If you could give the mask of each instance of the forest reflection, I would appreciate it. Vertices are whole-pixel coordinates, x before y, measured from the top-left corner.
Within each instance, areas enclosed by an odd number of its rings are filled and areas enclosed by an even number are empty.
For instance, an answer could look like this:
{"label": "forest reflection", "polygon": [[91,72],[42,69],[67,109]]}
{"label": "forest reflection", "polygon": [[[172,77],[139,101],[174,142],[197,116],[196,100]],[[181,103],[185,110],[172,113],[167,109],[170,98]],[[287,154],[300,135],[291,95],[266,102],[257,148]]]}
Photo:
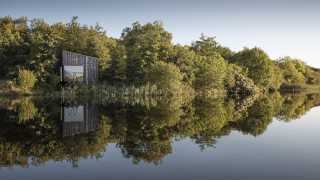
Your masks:
{"label": "forest reflection", "polygon": [[128,99],[124,100],[85,98],[71,98],[67,99],[39,97],[27,97],[16,99],[3,98],[0,102],[0,164],[5,167],[20,166],[24,167],[41,165],[51,160],[56,161],[67,161],[75,167],[80,165],[79,160],[85,158],[101,158],[107,150],[107,145],[111,143],[115,144],[125,158],[130,158],[134,164],[143,161],[149,163],[159,164],[164,157],[172,152],[172,142],[188,138],[202,149],[211,148],[215,146],[218,139],[222,136],[228,135],[233,130],[254,136],[258,136],[264,133],[270,123],[274,120],[289,122],[293,120],[298,119],[313,107],[320,105],[320,94],[287,94],[273,93],[255,98],[249,97],[242,99],[209,98],[199,97],[192,99],[180,97],[174,97],[163,99]]}

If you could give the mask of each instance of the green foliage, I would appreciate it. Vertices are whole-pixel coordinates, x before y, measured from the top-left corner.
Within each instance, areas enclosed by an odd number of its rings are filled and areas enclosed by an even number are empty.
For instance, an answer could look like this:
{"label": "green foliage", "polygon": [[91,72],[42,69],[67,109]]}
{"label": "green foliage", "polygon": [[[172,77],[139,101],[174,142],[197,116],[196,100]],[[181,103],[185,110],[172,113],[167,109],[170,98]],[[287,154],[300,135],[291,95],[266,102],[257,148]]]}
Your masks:
{"label": "green foliage", "polygon": [[[157,21],[151,23],[141,24],[137,22],[124,29],[120,38],[109,38],[100,25],[88,26],[79,24],[77,16],[67,23],[56,23],[50,24],[41,19],[32,19],[29,24],[25,17],[15,19],[10,17],[2,17],[0,21],[0,79],[12,80],[16,77],[20,68],[31,70],[37,79],[40,88],[55,89],[58,83],[59,70],[62,50],[67,50],[99,58],[99,70],[100,80],[118,86],[126,85],[135,86],[142,86],[146,84],[146,75],[154,70],[155,66],[159,66],[160,62],[169,63],[171,68],[178,69],[182,77],[178,86],[191,87],[200,93],[206,93],[213,94],[218,91],[241,92],[251,93],[255,89],[250,79],[252,79],[255,85],[266,91],[271,90],[275,91],[282,87],[291,87],[320,84],[320,70],[311,67],[299,60],[286,57],[276,62],[271,60],[265,52],[259,48],[245,49],[236,53],[218,43],[215,38],[202,35],[198,40],[189,45],[172,44],[172,35],[164,28],[162,23]],[[159,84],[154,77],[152,81]]]}
{"label": "green foliage", "polygon": [[209,57],[204,56],[200,58],[196,65],[195,79],[193,84],[196,91],[201,91],[205,93],[211,94],[218,91],[223,91],[224,89],[224,82],[227,72],[227,64],[219,54],[215,55],[217,56],[207,56]]}
{"label": "green foliage", "polygon": [[37,114],[38,110],[35,106],[33,102],[30,98],[23,98],[19,104],[18,117],[18,123],[21,124],[25,123],[29,120],[32,120]]}
{"label": "green foliage", "polygon": [[[143,24],[135,23],[130,27],[124,29],[120,39],[109,38],[99,25],[92,27],[81,25],[75,16],[69,23],[59,23],[49,24],[40,19],[33,19],[29,25],[26,18],[17,18],[5,17],[0,19],[0,78],[12,79],[16,78],[20,88],[25,91],[30,91],[37,82],[42,87],[52,88],[59,82],[58,69],[62,49],[98,57],[100,78],[108,83],[91,86],[79,86],[79,91],[65,92],[65,100],[77,104],[98,104],[102,111],[98,130],[83,135],[61,138],[60,105],[60,93],[58,100],[43,100],[40,104],[29,98],[16,101],[0,101],[0,112],[6,116],[0,122],[2,128],[0,132],[0,163],[27,165],[31,160],[35,165],[51,160],[67,160],[76,165],[80,158],[92,156],[99,157],[109,141],[115,143],[124,155],[135,163],[142,161],[157,163],[166,155],[172,152],[171,141],[175,138],[189,137],[202,148],[214,146],[217,138],[236,130],[256,136],[262,134],[274,116],[285,122],[298,118],[311,108],[319,104],[320,96],[315,94],[287,95],[283,97],[277,92],[261,95],[257,101],[259,88],[277,90],[280,86],[295,87],[320,83],[320,70],[311,67],[299,60],[286,57],[277,62],[272,61],[264,51],[258,48],[245,49],[235,54],[228,48],[222,46],[212,37],[202,37],[190,45],[173,45],[171,34],[164,29],[162,23],[158,22]],[[194,88],[198,93],[208,95],[227,92],[233,99],[222,97],[216,98],[199,96],[192,101],[193,96],[184,97],[182,92],[190,88]],[[53,102],[53,106],[46,106],[48,102]]]}
{"label": "green foliage", "polygon": [[50,83],[50,76],[58,73],[59,60],[61,59],[61,53],[63,49],[80,53],[99,58],[100,71],[105,71],[109,65],[110,55],[109,49],[112,42],[106,35],[102,29],[98,24],[94,27],[81,26],[77,21],[77,17],[74,17],[71,22],[66,24],[62,23],[56,23],[51,25],[40,19],[33,19],[28,26],[26,18],[13,19],[10,17],[0,18],[0,76],[12,78],[17,72],[19,67],[26,67],[34,72],[40,84]]}
{"label": "green foliage", "polygon": [[215,37],[207,37],[202,34],[200,38],[200,40],[195,41],[192,45],[192,49],[198,54],[202,56],[215,56],[217,53],[218,45],[219,45],[217,41],[216,43]]}
{"label": "green foliage", "polygon": [[183,82],[190,86],[192,86],[192,84],[195,79],[196,65],[195,66],[197,59],[198,61],[199,57],[194,51],[191,51],[189,46],[185,46],[177,45],[173,47],[172,55],[171,53],[170,58],[170,60],[169,61],[174,63],[180,70],[183,76]]}
{"label": "green foliage", "polygon": [[273,90],[279,90],[283,82],[283,76],[281,68],[276,64],[273,65],[272,73],[271,82],[270,89]]}
{"label": "green foliage", "polygon": [[256,86],[252,80],[246,76],[242,69],[238,66],[233,64],[230,64],[228,67],[228,72],[227,77],[225,82],[226,84],[226,88],[228,92],[229,95],[234,96],[238,96],[242,97],[247,96],[252,96],[256,94],[258,90]]}
{"label": "green foliage", "polygon": [[232,62],[239,65],[248,71],[248,77],[252,79],[255,83],[258,86],[263,89],[268,89],[271,85],[272,87],[273,66],[271,59],[268,56],[264,51],[258,48],[255,48],[251,49],[245,48],[245,49],[241,51],[234,55],[233,59],[232,57]]}
{"label": "green foliage", "polygon": [[304,63],[303,61],[289,57],[285,57],[283,58],[278,60],[277,65],[279,69],[282,74],[282,81],[281,90],[284,91],[302,91],[308,89],[315,89],[318,87],[316,86],[320,84],[320,70],[309,66]]}
{"label": "green foliage", "polygon": [[126,49],[128,62],[127,73],[128,81],[131,82],[141,83],[144,78],[146,70],[154,63],[161,60],[165,61],[169,58],[169,54],[171,47],[171,41],[172,37],[171,34],[164,29],[162,23],[156,21],[156,22],[143,25],[137,22],[132,25],[132,27],[128,27],[124,29],[122,34],[121,39]]}
{"label": "green foliage", "polygon": [[232,59],[231,58],[234,54],[229,48],[221,46],[215,39],[215,37],[209,37],[205,36],[202,34],[200,38],[200,40],[198,40],[193,43],[192,44],[192,49],[198,54],[202,56],[215,56],[216,54],[220,54],[224,59],[228,60]]}
{"label": "green foliage", "polygon": [[320,69],[315,68],[308,66],[307,67],[306,73],[305,77],[306,75],[306,80],[308,84],[315,85],[319,85],[320,83]]}
{"label": "green foliage", "polygon": [[163,89],[169,93],[172,94],[179,94],[182,90],[182,78],[183,78],[178,67],[171,63],[168,63],[161,61],[153,63],[151,66],[148,70],[145,77],[146,79],[145,81],[151,84],[155,84],[159,89]]}
{"label": "green foliage", "polygon": [[272,121],[273,115],[274,117],[273,110],[273,105],[271,100],[267,97],[260,97],[248,110],[248,115],[247,117],[243,117],[239,122],[238,120],[239,125],[238,128],[240,128],[242,132],[247,133],[249,133],[255,136],[260,135],[265,131],[268,126]]}
{"label": "green foliage", "polygon": [[9,17],[0,18],[0,77],[11,78],[16,74],[17,70],[25,63],[28,51],[29,51],[28,44],[29,35],[28,32],[27,18],[23,17],[16,19]]}
{"label": "green foliage", "polygon": [[18,86],[24,91],[28,91],[32,89],[33,88],[37,81],[37,79],[33,72],[25,69],[21,69],[18,71],[18,75],[17,82]]}
{"label": "green foliage", "polygon": [[283,103],[281,107],[279,108],[279,112],[277,117],[281,120],[287,122],[298,119],[302,116],[313,107],[319,103],[319,94],[307,94],[302,93],[298,94],[285,94],[283,97]]}
{"label": "green foliage", "polygon": [[62,35],[55,32],[53,28],[47,23],[43,20],[39,19],[36,19],[31,22],[30,45],[30,51],[28,55],[27,61],[25,65],[26,66],[33,70],[37,78],[39,79],[40,83],[48,82],[48,77],[57,73],[57,67],[58,59],[56,55],[57,47],[59,42],[63,39]]}
{"label": "green foliage", "polygon": [[109,63],[109,66],[106,72],[105,73],[102,71],[103,75],[102,76],[103,79],[108,79],[109,82],[114,83],[125,83],[127,78],[127,57],[125,48],[123,44],[118,40],[114,40],[113,43],[110,43],[110,51],[111,59]]}
{"label": "green foliage", "polygon": [[96,26],[89,26],[91,27],[81,25],[77,20],[77,17],[73,17],[71,21],[65,25],[56,24],[57,28],[61,30],[61,31],[65,31],[64,36],[62,47],[67,50],[80,53],[99,58],[99,66],[101,71],[107,70],[110,59],[110,52],[109,47],[112,42],[107,36],[105,32],[102,27],[97,24]]}
{"label": "green foliage", "polygon": [[306,71],[306,67],[303,62],[299,61],[300,60],[293,59],[289,57],[285,57],[279,61],[279,67],[281,68],[283,75],[285,83],[290,85],[291,84],[303,84],[306,82],[305,75]]}

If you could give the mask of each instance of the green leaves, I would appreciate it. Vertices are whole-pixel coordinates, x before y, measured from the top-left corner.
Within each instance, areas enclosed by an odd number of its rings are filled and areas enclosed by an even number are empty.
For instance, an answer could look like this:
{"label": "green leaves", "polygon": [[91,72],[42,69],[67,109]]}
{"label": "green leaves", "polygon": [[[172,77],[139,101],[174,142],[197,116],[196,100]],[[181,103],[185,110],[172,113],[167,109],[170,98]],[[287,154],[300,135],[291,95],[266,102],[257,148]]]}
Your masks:
{"label": "green leaves", "polygon": [[178,67],[173,64],[164,62],[162,61],[158,61],[151,65],[151,66],[147,71],[145,78],[146,82],[157,85],[158,88],[161,89],[165,90],[167,94],[168,93],[174,95],[179,95],[182,90],[182,75],[179,70]]}
{"label": "green leaves", "polygon": [[[20,67],[33,71],[40,85],[50,85],[52,76],[58,76],[58,68],[62,50],[67,50],[99,58],[99,72],[101,81],[107,81],[112,84],[147,85],[147,73],[169,73],[164,75],[176,79],[177,75],[171,73],[177,70],[182,77],[179,83],[193,88],[198,91],[214,94],[219,91],[233,91],[237,79],[240,86],[235,92],[240,92],[242,87],[244,91],[253,88],[251,78],[255,85],[264,90],[278,90],[282,85],[320,84],[320,70],[308,66],[299,60],[286,57],[278,62],[272,61],[267,54],[260,48],[245,49],[236,53],[218,43],[215,38],[202,35],[198,40],[189,45],[176,45],[172,43],[172,35],[164,28],[162,23],[158,21],[151,23],[141,24],[137,22],[124,29],[120,39],[108,37],[102,27],[98,25],[92,26],[81,25],[76,16],[68,23],[61,23],[49,24],[41,19],[33,19],[29,26],[25,17],[14,19],[10,17],[2,17],[0,21],[0,77],[14,79]],[[152,68],[156,68],[158,72],[152,72]],[[235,72],[235,67],[242,69]],[[168,65],[168,70],[162,68]],[[158,83],[154,78],[153,82]],[[158,80],[162,80],[159,75]]]}
{"label": "green leaves", "polygon": [[271,60],[267,54],[262,50],[258,48],[255,48],[251,49],[245,48],[245,49],[241,51],[234,55],[231,62],[239,65],[244,68],[248,70],[248,76],[254,81],[256,85],[263,89],[268,89],[272,84],[273,68],[273,64]]}
{"label": "green leaves", "polygon": [[18,71],[18,75],[17,82],[18,86],[24,91],[30,91],[34,86],[37,81],[36,77],[33,72],[25,69],[21,69]]}
{"label": "green leaves", "polygon": [[208,57],[204,56],[199,58],[199,60],[196,65],[197,71],[196,69],[195,77],[194,86],[197,91],[201,91],[207,94],[211,94],[217,91],[223,91],[224,89],[224,81],[226,76],[227,70],[227,65],[225,61],[224,61],[222,57]]}
{"label": "green leaves", "polygon": [[11,78],[17,71],[20,66],[26,62],[26,56],[28,52],[28,41],[29,35],[27,23],[27,19],[24,17],[18,19],[14,19],[10,17],[4,17],[0,19],[0,77]]}
{"label": "green leaves", "polygon": [[170,33],[166,31],[161,23],[156,21],[156,22],[143,25],[137,22],[132,25],[132,27],[124,29],[121,38],[122,42],[125,47],[127,55],[128,66],[127,70],[127,76],[129,81],[133,81],[139,83],[141,83],[144,78],[145,73],[148,68],[154,63],[161,60],[166,61],[169,57],[169,53],[172,45],[171,42],[172,37]]}
{"label": "green leaves", "polygon": [[304,84],[306,81],[305,75],[306,71],[306,65],[302,62],[298,60],[290,58],[291,57],[285,57],[279,61],[279,67],[281,68],[283,75],[285,83],[289,85],[294,84]]}

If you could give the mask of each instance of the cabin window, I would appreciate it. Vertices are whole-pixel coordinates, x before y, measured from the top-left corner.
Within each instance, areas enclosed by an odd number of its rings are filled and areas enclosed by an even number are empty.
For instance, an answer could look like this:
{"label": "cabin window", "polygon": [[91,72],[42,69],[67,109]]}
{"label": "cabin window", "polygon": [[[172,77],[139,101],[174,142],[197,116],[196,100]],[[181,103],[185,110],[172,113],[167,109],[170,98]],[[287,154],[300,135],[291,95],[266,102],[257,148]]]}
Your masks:
{"label": "cabin window", "polygon": [[84,122],[84,108],[83,106],[79,106],[77,107],[64,107],[64,121],[67,122]]}
{"label": "cabin window", "polygon": [[82,66],[64,66],[64,80],[67,81],[83,81],[84,79],[84,67]]}

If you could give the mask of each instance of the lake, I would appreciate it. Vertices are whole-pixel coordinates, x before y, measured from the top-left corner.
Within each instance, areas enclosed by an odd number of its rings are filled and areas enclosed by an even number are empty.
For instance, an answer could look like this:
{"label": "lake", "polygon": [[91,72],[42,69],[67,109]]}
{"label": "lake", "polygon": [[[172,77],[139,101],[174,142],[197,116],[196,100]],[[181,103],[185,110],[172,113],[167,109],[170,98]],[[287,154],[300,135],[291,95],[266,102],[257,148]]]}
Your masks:
{"label": "lake", "polygon": [[0,179],[9,180],[28,179],[32,180],[67,179],[140,179],[182,179],[186,180],[203,179],[243,179],[247,180],[266,179],[319,179],[320,175],[320,142],[320,94],[285,94],[275,93],[267,95],[263,95],[255,99],[197,98],[192,99],[175,97],[167,98],[128,98],[118,99],[114,98],[68,97],[55,98],[51,97],[2,98],[0,104]]}

